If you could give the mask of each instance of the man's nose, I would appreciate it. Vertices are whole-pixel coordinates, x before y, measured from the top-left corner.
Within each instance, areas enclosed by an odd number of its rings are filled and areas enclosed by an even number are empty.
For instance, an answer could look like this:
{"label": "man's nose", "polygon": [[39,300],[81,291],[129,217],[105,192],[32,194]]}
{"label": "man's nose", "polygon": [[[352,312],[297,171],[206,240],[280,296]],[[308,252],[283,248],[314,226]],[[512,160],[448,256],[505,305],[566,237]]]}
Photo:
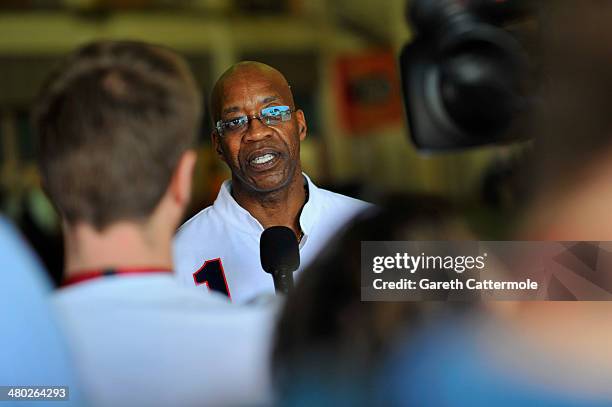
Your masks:
{"label": "man's nose", "polygon": [[248,128],[243,140],[247,142],[257,141],[270,136],[272,133],[272,129],[264,123],[261,118],[255,117],[250,117]]}

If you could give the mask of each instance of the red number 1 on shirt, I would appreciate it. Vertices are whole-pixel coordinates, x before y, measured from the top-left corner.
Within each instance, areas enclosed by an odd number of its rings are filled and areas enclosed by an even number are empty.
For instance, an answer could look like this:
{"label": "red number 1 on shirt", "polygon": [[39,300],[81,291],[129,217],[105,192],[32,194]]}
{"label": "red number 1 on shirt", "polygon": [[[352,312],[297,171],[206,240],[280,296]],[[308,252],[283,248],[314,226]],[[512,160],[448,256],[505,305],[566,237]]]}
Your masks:
{"label": "red number 1 on shirt", "polygon": [[208,260],[193,274],[194,281],[196,285],[206,284],[208,288],[226,295],[231,299],[231,298],[220,257],[216,259]]}

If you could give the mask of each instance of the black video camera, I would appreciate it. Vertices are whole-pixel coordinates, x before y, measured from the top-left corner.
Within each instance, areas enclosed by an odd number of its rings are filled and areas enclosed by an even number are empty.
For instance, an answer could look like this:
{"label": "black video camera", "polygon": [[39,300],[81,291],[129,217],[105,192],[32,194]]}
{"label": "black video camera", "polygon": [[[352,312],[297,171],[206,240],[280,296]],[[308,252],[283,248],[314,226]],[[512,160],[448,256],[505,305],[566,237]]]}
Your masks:
{"label": "black video camera", "polygon": [[525,90],[525,78],[528,71],[528,60],[524,48],[511,32],[503,27],[506,22],[522,17],[530,13],[527,1],[516,0],[414,0],[411,4],[408,17],[415,32],[415,40],[404,47],[400,59],[403,95],[412,139],[418,149],[426,151],[447,151],[488,144],[509,142],[518,139],[517,132],[509,131],[518,116],[529,109],[530,102]]}

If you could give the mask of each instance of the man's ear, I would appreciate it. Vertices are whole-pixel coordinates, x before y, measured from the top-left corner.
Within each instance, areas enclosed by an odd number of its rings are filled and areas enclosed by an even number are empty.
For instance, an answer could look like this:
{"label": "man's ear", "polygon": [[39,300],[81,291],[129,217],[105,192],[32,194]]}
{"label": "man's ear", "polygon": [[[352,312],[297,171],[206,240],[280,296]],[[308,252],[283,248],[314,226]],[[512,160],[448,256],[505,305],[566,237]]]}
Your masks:
{"label": "man's ear", "polygon": [[187,150],[181,156],[177,165],[171,181],[170,188],[171,197],[178,205],[183,207],[187,206],[191,197],[192,182],[194,169],[197,158],[197,153],[193,150]]}
{"label": "man's ear", "polygon": [[211,137],[212,145],[215,151],[220,158],[223,159],[223,150],[222,150],[220,137],[216,129],[211,132]]}
{"label": "man's ear", "polygon": [[302,110],[298,109],[295,113],[298,126],[298,132],[300,141],[302,141],[306,138],[307,132],[307,126],[304,114]]}

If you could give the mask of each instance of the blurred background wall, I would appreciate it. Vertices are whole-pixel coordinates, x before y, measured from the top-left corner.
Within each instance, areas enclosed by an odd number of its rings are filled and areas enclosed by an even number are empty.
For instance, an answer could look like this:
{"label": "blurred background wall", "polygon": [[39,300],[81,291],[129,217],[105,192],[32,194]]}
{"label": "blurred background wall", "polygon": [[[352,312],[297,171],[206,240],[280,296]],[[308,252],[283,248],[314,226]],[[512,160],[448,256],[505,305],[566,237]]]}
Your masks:
{"label": "blurred background wall", "polygon": [[[41,190],[34,161],[35,144],[28,120],[30,106],[44,78],[61,57],[83,43],[96,39],[137,39],[167,45],[182,53],[189,61],[206,99],[216,78],[233,63],[245,59],[265,62],[279,69],[289,80],[298,106],[305,111],[310,133],[302,146],[303,168],[320,185],[369,200],[384,193],[424,193],[443,196],[455,202],[474,205],[481,223],[486,224],[501,211],[512,209],[517,198],[511,185],[516,147],[498,146],[437,155],[419,155],[409,142],[400,94],[396,55],[411,36],[405,16],[406,0],[57,0],[0,0],[0,203],[2,211],[17,222],[57,279],[61,268],[61,243],[57,218]],[[194,182],[194,197],[188,216],[213,202],[221,182],[230,174],[210,149],[208,107],[206,102],[206,114],[198,144],[199,161]]]}

